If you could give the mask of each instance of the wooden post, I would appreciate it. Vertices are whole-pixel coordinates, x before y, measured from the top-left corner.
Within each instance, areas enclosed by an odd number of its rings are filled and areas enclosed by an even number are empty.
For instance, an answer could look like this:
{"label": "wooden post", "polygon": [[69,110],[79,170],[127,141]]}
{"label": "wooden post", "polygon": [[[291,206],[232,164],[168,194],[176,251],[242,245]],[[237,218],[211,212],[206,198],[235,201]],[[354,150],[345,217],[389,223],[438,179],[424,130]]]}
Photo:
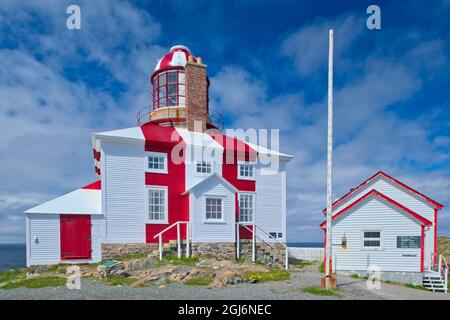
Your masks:
{"label": "wooden post", "polygon": [[177,223],[177,254],[178,258],[181,258],[181,247],[180,230],[180,223]]}
{"label": "wooden post", "polygon": [[190,223],[188,223],[190,222],[186,223],[186,257],[189,257],[190,255],[190,245],[189,241],[191,240],[189,240],[190,234]]}
{"label": "wooden post", "polygon": [[240,233],[239,229],[240,229],[239,223],[237,223],[236,226],[236,256],[238,260],[240,257]]}
{"label": "wooden post", "polygon": [[162,260],[163,254],[162,236],[160,233],[159,238],[159,260]]}
{"label": "wooden post", "polygon": [[256,260],[256,235],[255,224],[253,224],[252,235],[252,262],[255,262]]}

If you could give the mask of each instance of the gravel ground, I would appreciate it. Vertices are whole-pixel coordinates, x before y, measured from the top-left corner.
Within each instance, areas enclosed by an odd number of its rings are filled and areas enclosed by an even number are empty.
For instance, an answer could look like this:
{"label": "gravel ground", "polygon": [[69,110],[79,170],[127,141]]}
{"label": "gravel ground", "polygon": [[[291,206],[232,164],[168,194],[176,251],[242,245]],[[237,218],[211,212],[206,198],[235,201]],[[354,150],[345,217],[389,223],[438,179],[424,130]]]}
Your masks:
{"label": "gravel ground", "polygon": [[310,272],[294,271],[290,280],[248,284],[229,285],[222,288],[210,289],[206,287],[177,284],[170,284],[163,288],[152,286],[142,288],[116,287],[86,280],[82,280],[82,288],[78,290],[70,290],[65,287],[58,287],[34,289],[21,288],[9,290],[0,290],[0,300],[11,299],[49,299],[53,300],[94,299],[118,299],[123,300],[146,299],[155,300],[159,299],[176,300],[205,300],[210,299],[243,300],[262,299],[266,300],[275,299],[311,300],[318,299],[353,299],[364,300],[381,298],[358,284],[354,279],[339,281],[339,295],[332,297],[324,297],[312,295],[303,292],[302,288],[309,286],[316,286],[320,284],[321,273],[315,272]]}

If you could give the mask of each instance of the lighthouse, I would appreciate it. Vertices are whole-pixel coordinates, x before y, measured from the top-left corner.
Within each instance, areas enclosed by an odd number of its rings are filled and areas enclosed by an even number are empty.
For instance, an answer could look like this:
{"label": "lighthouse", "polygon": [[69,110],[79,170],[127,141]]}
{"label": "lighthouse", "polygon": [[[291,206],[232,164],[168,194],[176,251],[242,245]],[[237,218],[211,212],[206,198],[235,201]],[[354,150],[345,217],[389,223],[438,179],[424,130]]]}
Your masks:
{"label": "lighthouse", "polygon": [[151,105],[146,107],[137,114],[138,124],[148,122],[162,126],[169,126],[184,127],[191,131],[199,131],[203,132],[207,129],[222,129],[223,123],[221,115],[217,112],[210,112],[209,105],[208,89],[210,84],[207,74],[207,66],[203,62],[201,57],[195,57],[191,52],[189,48],[183,45],[174,45],[166,55],[159,59],[151,76]]}
{"label": "lighthouse", "polygon": [[96,181],[26,211],[27,265],[66,263],[94,263],[132,253],[143,252],[161,257],[171,251],[179,256],[215,255],[220,259],[242,258],[287,267],[286,226],[286,189],[287,163],[294,157],[277,151],[224,134],[222,117],[210,108],[208,94],[210,83],[207,73],[207,65],[185,45],[175,45],[159,60],[149,76],[151,87],[151,98],[148,105],[137,113],[137,125],[133,127],[92,133],[92,144]]}

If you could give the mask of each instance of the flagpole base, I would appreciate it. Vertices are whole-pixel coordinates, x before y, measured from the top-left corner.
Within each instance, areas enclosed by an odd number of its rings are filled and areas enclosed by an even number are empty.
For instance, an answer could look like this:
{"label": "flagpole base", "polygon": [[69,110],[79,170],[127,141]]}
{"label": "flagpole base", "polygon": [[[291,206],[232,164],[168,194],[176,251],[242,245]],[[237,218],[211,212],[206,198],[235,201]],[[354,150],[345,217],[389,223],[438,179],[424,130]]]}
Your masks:
{"label": "flagpole base", "polygon": [[332,276],[331,277],[325,276],[321,278],[321,287],[325,289],[329,289],[333,290],[336,289],[336,283],[337,285],[336,278]]}

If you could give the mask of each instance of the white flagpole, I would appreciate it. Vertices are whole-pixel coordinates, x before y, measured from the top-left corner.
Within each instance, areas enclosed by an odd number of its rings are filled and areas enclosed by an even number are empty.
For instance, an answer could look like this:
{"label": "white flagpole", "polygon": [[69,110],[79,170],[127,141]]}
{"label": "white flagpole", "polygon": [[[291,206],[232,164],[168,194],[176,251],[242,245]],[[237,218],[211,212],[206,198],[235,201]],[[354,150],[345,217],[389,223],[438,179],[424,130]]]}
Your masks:
{"label": "white flagpole", "polygon": [[328,277],[332,276],[331,266],[332,256],[332,230],[331,226],[332,222],[332,170],[333,130],[333,28],[329,32],[329,58],[328,81],[328,127],[327,150],[327,204],[326,227],[326,268],[325,272]]}

